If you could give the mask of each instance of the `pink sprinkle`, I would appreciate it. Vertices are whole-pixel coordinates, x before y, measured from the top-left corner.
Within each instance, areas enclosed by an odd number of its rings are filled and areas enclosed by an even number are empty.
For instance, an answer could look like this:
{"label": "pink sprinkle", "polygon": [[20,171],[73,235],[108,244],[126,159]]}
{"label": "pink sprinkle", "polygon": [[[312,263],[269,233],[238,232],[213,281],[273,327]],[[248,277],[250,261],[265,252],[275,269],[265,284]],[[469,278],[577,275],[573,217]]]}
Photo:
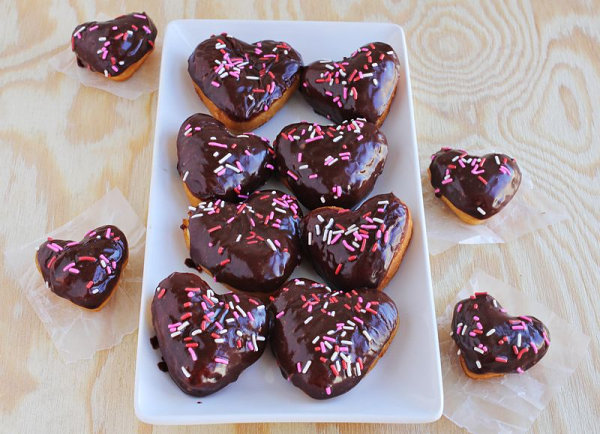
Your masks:
{"label": "pink sprinkle", "polygon": [[220,88],[220,84],[218,82],[214,81],[213,82],[212,80],[211,85],[218,88],[219,86]]}
{"label": "pink sprinkle", "polygon": [[302,370],[302,367],[301,362],[297,362],[297,370],[300,374]]}
{"label": "pink sprinkle", "polygon": [[359,318],[355,316],[354,315],[353,319],[362,325],[365,323]]}
{"label": "pink sprinkle", "polygon": [[443,180],[441,184],[444,185],[452,182],[453,180],[452,178],[448,178],[444,180]]}
{"label": "pink sprinkle", "polygon": [[343,244],[345,248],[352,252],[356,251],[355,250],[346,240],[342,240],[342,244]]}
{"label": "pink sprinkle", "polygon": [[331,387],[327,386],[325,390],[327,395],[331,395],[332,391],[331,393]]}
{"label": "pink sprinkle", "polygon": [[284,315],[285,311],[283,311],[283,310],[279,312],[276,316],[277,319]]}
{"label": "pink sprinkle", "polygon": [[336,341],[336,340],[328,336],[323,336],[322,339],[326,341],[335,343]]}
{"label": "pink sprinkle", "polygon": [[194,350],[192,349],[194,348],[188,347],[188,350],[190,354],[193,361],[197,361],[197,356]]}
{"label": "pink sprinkle", "polygon": [[506,357],[503,357],[499,356],[495,358],[495,361],[501,363],[507,363],[507,361],[508,361]]}
{"label": "pink sprinkle", "polygon": [[254,321],[254,318],[251,312],[249,311],[248,310],[247,314],[250,320],[250,321]]}
{"label": "pink sprinkle", "polygon": [[87,30],[92,31],[93,31],[97,29],[98,27],[98,25],[94,25],[96,26],[91,27]]}
{"label": "pink sprinkle", "polygon": [[164,295],[166,291],[166,289],[164,288],[162,288],[157,297],[159,299],[161,299]]}
{"label": "pink sprinkle", "polygon": [[338,233],[331,241],[331,245],[334,245],[339,239],[342,235],[342,233]]}
{"label": "pink sprinkle", "polygon": [[318,177],[318,175],[316,174],[311,174],[310,176],[309,174],[309,179],[313,179]]}
{"label": "pink sprinkle", "polygon": [[316,137],[306,139],[305,142],[305,143],[309,143],[317,140],[323,139],[323,136],[321,135],[317,136],[314,136]]}
{"label": "pink sprinkle", "polygon": [[73,263],[70,263],[63,268],[63,271],[66,271],[72,267],[75,266],[75,262],[71,262]]}
{"label": "pink sprinkle", "polygon": [[78,269],[74,268],[70,268],[68,271],[73,274],[78,274],[81,272]]}
{"label": "pink sprinkle", "polygon": [[143,19],[147,19],[147,17],[143,15],[139,14],[135,14],[132,16]]}
{"label": "pink sprinkle", "polygon": [[290,170],[288,170],[287,173],[290,177],[297,181],[299,179],[297,175],[296,175]]}
{"label": "pink sprinkle", "polygon": [[221,143],[215,142],[208,142],[209,147],[210,146],[213,146],[223,148],[227,148],[227,145]]}
{"label": "pink sprinkle", "polygon": [[301,152],[299,153],[298,154],[297,160],[299,164],[300,163],[302,159],[302,153]]}
{"label": "pink sprinkle", "polygon": [[149,27],[145,25],[144,24],[143,28],[147,34],[151,34],[151,31]]}
{"label": "pink sprinkle", "polygon": [[219,363],[227,365],[229,362],[228,360],[220,357],[215,357],[214,361],[217,363]]}

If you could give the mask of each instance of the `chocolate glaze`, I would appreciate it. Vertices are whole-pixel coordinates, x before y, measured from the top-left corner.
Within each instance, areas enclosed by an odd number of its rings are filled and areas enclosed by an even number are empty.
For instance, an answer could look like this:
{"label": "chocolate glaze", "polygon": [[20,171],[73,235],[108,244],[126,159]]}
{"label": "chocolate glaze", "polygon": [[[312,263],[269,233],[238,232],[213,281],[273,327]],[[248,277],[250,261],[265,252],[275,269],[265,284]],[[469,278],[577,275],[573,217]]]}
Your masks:
{"label": "chocolate glaze", "polygon": [[368,195],[373,188],[377,178],[383,170],[388,150],[386,138],[373,123],[369,123],[360,118],[337,126],[330,125],[326,126],[304,122],[292,124],[285,127],[274,142],[276,167],[286,183],[302,203],[310,209],[322,206],[335,206],[351,208]]}
{"label": "chocolate glaze", "polygon": [[[319,208],[312,211],[302,220],[302,244],[318,273],[329,283],[339,289],[344,290],[370,288],[377,288],[381,282],[398,250],[398,246],[405,240],[408,226],[408,207],[391,193],[373,196],[354,211],[338,208]],[[324,241],[326,229],[327,237]],[[331,241],[328,240],[331,232]]]}
{"label": "chocolate glaze", "polygon": [[398,324],[398,313],[395,304],[385,293],[374,290],[343,292],[334,292],[323,284],[307,279],[292,279],[285,284],[270,306],[271,331],[270,344],[283,376],[314,399],[327,399],[343,394],[356,386],[377,361],[387,343],[394,334]]}
{"label": "chocolate glaze", "polygon": [[389,101],[393,97],[399,77],[400,65],[396,54],[390,45],[380,42],[374,42],[362,46],[348,57],[344,58],[340,61],[320,61],[314,62],[304,68],[302,76],[300,89],[307,102],[311,105],[316,112],[337,123],[354,118],[365,118],[370,122],[375,123],[384,113]]}
{"label": "chocolate glaze", "polygon": [[253,193],[245,203],[233,204],[221,201],[200,203],[195,211],[189,212],[190,256],[195,263],[209,270],[216,280],[242,291],[264,293],[275,291],[287,279],[300,260],[299,223],[303,215],[296,199],[288,194],[275,190],[265,190]]}
{"label": "chocolate glaze", "polygon": [[195,197],[203,199],[223,199],[229,201],[239,201],[245,199],[249,193],[260,187],[270,176],[273,168],[272,161],[273,152],[268,140],[252,134],[237,135],[230,132],[221,122],[206,114],[197,113],[185,120],[180,128],[177,140],[178,171],[188,188]]}
{"label": "chocolate glaze", "polygon": [[265,111],[289,89],[298,78],[302,65],[302,59],[299,53],[285,42],[266,40],[250,44],[225,34],[212,36],[198,45],[188,60],[188,71],[192,80],[213,103],[230,118],[239,122],[250,120]]}
{"label": "chocolate glaze", "polygon": [[154,42],[158,32],[153,22],[144,12],[125,15],[103,22],[93,21],[84,23],[76,27],[71,37],[72,50],[76,55],[78,65],[103,74],[107,76],[119,76],[126,70],[154,48]]}
{"label": "chocolate glaze", "polygon": [[452,336],[457,345],[469,371],[475,374],[523,372],[537,363],[546,353],[550,343],[549,332],[545,325],[535,317],[527,316],[510,317],[494,297],[485,293],[477,293],[469,298],[462,300],[455,306],[452,324]]}
{"label": "chocolate glaze", "polygon": [[44,280],[51,291],[59,296],[87,309],[98,309],[110,296],[115,288],[128,257],[128,245],[126,237],[115,225],[105,225],[97,228],[87,233],[79,243],[69,240],[56,240],[50,239],[39,246],[36,256],[36,260]]}
{"label": "chocolate glaze", "polygon": [[237,380],[242,371],[259,359],[265,348],[268,331],[266,308],[259,300],[242,295],[230,294],[219,295],[213,292],[207,283],[195,274],[187,273],[173,273],[158,284],[152,303],[152,319],[159,343],[161,352],[173,380],[182,391],[194,396],[205,396],[220,390],[228,384]]}
{"label": "chocolate glaze", "polygon": [[437,197],[445,196],[455,207],[474,218],[481,220],[487,219],[498,213],[515,195],[521,183],[521,172],[515,160],[505,154],[488,154],[481,156],[470,155],[466,151],[448,148],[443,148],[432,156],[432,160],[429,167],[432,185]]}

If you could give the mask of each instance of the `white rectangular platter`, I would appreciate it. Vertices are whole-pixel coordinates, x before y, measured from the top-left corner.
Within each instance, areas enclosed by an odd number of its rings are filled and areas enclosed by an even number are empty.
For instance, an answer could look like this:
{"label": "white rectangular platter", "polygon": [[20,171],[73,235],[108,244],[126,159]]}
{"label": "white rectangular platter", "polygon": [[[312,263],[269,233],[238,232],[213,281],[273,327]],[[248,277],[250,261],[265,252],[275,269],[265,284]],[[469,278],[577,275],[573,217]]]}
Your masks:
{"label": "white rectangular platter", "polygon": [[[156,124],[138,341],[135,389],[135,412],[142,421],[155,424],[194,424],[260,422],[343,422],[410,423],[434,421],[441,416],[443,395],[436,323],[425,228],[420,176],[405,39],[401,27],[395,24],[381,23],[192,20],[177,20],[168,25],[164,40]],[[201,398],[191,397],[181,392],[168,375],[157,368],[161,354],[150,346],[150,338],[155,335],[151,320],[150,307],[155,288],[160,281],[174,271],[190,272],[183,262],[189,256],[179,226],[187,211],[187,201],[176,168],[176,136],[181,123],[192,113],[208,111],[194,92],[187,70],[187,59],[197,44],[211,35],[225,32],[248,42],[269,39],[286,41],[302,54],[305,64],[322,59],[340,59],[365,43],[380,41],[393,45],[402,65],[398,90],[383,128],[389,142],[389,153],[385,169],[372,194],[393,192],[410,207],[414,221],[413,238],[398,272],[386,289],[398,306],[400,321],[399,329],[387,352],[374,369],[351,391],[333,399],[322,401],[311,399],[283,378],[268,347],[261,359],[245,371],[238,380],[215,394]],[[330,123],[314,112],[297,93],[270,121],[254,132],[272,141],[285,125],[302,120]],[[291,276],[319,279],[306,260]],[[225,288],[208,280],[218,292]],[[269,184],[285,189],[275,181]]]}

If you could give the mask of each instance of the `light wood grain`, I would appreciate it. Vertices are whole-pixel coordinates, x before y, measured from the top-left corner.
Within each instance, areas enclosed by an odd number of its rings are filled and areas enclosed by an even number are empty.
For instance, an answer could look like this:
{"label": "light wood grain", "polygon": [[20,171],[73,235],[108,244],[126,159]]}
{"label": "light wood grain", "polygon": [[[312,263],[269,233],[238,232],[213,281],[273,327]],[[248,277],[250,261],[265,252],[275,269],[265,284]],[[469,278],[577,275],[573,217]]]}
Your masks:
{"label": "light wood grain", "polygon": [[[3,0],[0,4],[0,195],[1,249],[30,240],[71,219],[113,185],[120,188],[141,217],[146,218],[156,94],[129,101],[83,86],[49,68],[47,60],[65,46],[75,25],[104,13],[111,16],[135,10],[146,10],[162,32],[169,20],[180,18],[213,18],[386,21],[401,24],[406,30],[412,78],[418,139],[422,156],[434,152],[441,146],[480,141],[515,156],[540,186],[540,193],[564,205],[570,220],[504,245],[454,248],[432,259],[432,274],[438,314],[476,267],[521,288],[571,321],[592,337],[589,355],[535,423],[534,432],[597,432],[600,407],[600,353],[598,337],[600,298],[600,6],[598,1],[473,2],[461,1],[250,1],[223,2],[87,0],[83,1]],[[99,354],[91,361],[67,365],[61,362],[47,334],[13,279],[0,269],[0,282],[4,297],[0,307],[0,432],[197,432],[198,428],[152,427],[136,421],[133,406],[136,334],[126,337],[121,345]],[[422,426],[319,424],[266,424],[206,427],[202,431],[218,433],[307,432],[460,432],[450,421],[442,419],[434,424]]]}

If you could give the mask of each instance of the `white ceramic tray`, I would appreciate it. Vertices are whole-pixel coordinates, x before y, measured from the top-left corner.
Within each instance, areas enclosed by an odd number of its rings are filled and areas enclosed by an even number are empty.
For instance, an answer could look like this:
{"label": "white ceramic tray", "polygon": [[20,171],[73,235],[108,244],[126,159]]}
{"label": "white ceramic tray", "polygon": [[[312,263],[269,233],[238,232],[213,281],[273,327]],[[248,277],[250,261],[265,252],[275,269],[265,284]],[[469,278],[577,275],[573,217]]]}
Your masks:
{"label": "white ceramic tray", "polygon": [[[441,416],[443,395],[436,323],[425,229],[420,176],[405,39],[402,29],[396,24],[372,23],[197,20],[180,20],[169,23],[166,31],[163,48],[147,228],[146,249],[141,304],[135,386],[135,412],[142,421],[155,424],[190,424],[264,422],[343,422],[410,423],[434,421]],[[393,192],[410,207],[414,220],[414,234],[400,269],[386,289],[399,308],[400,324],[397,334],[386,354],[372,371],[350,393],[325,401],[313,400],[283,378],[268,347],[261,359],[242,374],[239,380],[211,396],[196,398],[184,394],[167,375],[156,368],[161,355],[151,347],[149,340],[154,334],[150,311],[151,300],[157,283],[174,271],[191,272],[183,263],[188,255],[179,225],[187,210],[187,202],[176,168],[176,137],[180,124],[192,113],[208,111],[196,95],[187,72],[187,59],[197,44],[211,35],[224,32],[249,42],[265,39],[284,40],[300,52],[306,64],[319,59],[339,59],[367,42],[382,41],[391,44],[399,56],[402,66],[399,87],[383,129],[389,141],[389,154],[384,172],[377,182],[374,193]],[[302,120],[328,123],[326,119],[316,115],[297,93],[282,110],[255,132],[272,140],[285,125]],[[305,261],[294,273],[294,277],[319,278]],[[224,289],[215,283],[215,290]]]}

